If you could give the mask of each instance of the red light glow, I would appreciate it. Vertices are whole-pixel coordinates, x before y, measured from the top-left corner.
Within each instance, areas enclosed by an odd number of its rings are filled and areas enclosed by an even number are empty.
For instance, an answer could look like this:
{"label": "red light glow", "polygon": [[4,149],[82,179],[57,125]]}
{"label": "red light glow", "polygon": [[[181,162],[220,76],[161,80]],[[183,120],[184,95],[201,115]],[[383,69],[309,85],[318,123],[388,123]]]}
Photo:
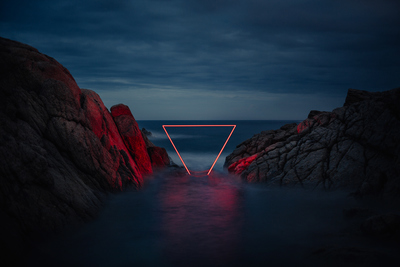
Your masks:
{"label": "red light glow", "polygon": [[[209,175],[214,167],[231,136],[236,127],[236,125],[162,125],[163,128],[170,141],[176,152],[181,161],[189,175],[198,176],[203,173],[207,175]],[[186,165],[174,143],[171,138],[166,129],[166,127],[232,127],[232,129],[228,137],[225,142],[216,158],[213,163],[211,167],[208,171],[199,172],[189,171],[189,170]]]}

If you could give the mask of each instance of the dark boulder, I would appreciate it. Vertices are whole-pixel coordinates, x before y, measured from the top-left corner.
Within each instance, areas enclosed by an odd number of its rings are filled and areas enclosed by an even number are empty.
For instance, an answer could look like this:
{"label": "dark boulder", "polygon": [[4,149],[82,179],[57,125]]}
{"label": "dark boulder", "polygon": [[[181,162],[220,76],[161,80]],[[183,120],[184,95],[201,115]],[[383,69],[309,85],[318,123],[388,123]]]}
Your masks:
{"label": "dark boulder", "polygon": [[344,106],[329,112],[311,111],[307,119],[297,125],[293,124],[287,125],[278,130],[264,131],[238,145],[236,149],[226,158],[225,167],[232,173],[238,174],[248,181],[262,181],[270,184],[325,188],[323,189],[346,188],[356,190],[357,195],[371,195],[400,196],[400,104],[400,88],[388,91],[373,93],[350,89]]}
{"label": "dark boulder", "polygon": [[52,58],[40,53],[33,47],[0,37],[0,200],[1,242],[1,248],[12,250],[11,240],[23,240],[38,233],[53,233],[66,227],[78,224],[94,217],[102,206],[104,196],[110,192],[117,192],[129,187],[139,188],[143,182],[144,176],[152,172],[150,160],[144,140],[134,118],[126,106],[116,106],[112,116],[96,93],[90,90],[81,90],[67,69]]}

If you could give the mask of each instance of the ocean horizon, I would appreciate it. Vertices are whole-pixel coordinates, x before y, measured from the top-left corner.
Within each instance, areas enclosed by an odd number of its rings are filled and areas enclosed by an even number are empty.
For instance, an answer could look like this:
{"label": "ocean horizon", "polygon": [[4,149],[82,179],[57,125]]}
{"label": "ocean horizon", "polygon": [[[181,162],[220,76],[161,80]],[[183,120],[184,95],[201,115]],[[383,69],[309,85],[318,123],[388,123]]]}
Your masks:
{"label": "ocean horizon", "polygon": [[[278,129],[284,125],[290,123],[299,123],[299,120],[137,120],[140,129],[144,128],[153,134],[148,138],[157,146],[164,147],[173,162],[183,167],[183,165],[176,152],[163,129],[162,125],[237,125],[214,167],[212,171],[217,171],[224,172],[223,167],[226,157],[242,142],[263,131]],[[200,171],[208,170],[213,163],[230,133],[233,127],[192,127],[184,128],[180,127],[174,128],[168,126],[167,130],[171,138],[189,169],[189,170]]]}

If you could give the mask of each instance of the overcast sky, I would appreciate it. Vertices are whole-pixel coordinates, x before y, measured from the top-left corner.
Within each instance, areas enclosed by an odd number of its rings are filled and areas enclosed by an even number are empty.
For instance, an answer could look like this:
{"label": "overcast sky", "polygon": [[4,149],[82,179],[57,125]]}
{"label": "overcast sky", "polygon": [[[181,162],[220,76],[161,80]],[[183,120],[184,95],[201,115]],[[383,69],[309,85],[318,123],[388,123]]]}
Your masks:
{"label": "overcast sky", "polygon": [[311,109],[330,110],[343,104],[348,87],[372,91],[382,91],[400,86],[400,1],[396,0],[160,0],[110,0],[39,1],[0,0],[0,36],[32,45],[40,51],[54,58],[69,69],[80,87],[94,90],[100,95],[108,108],[115,104],[122,103],[129,105],[137,120],[156,119],[304,119]]}

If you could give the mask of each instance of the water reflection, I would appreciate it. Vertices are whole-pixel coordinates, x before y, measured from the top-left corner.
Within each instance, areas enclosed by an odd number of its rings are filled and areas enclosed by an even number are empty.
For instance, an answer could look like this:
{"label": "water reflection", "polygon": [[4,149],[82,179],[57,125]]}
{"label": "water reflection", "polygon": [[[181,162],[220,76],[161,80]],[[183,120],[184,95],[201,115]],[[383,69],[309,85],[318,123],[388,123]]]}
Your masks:
{"label": "water reflection", "polygon": [[312,264],[311,252],[335,246],[345,251],[346,247],[369,248],[357,238],[341,232],[349,226],[343,219],[342,210],[346,207],[360,206],[357,200],[346,198],[347,192],[312,192],[290,188],[274,188],[261,184],[248,184],[241,182],[240,178],[214,172],[210,176],[198,177],[188,176],[184,170],[180,173],[161,173],[149,180],[143,190],[123,193],[110,198],[99,218],[77,230],[46,243],[37,245],[27,257],[25,266],[140,266],[174,267],[187,266],[299,266],[323,266],[319,264]]}
{"label": "water reflection", "polygon": [[234,264],[237,260],[241,239],[241,231],[243,224],[242,188],[238,182],[234,180],[230,181],[218,174],[214,173],[204,177],[195,177],[184,174],[168,179],[159,193],[160,207],[162,214],[161,218],[165,244],[163,253],[174,266],[215,266],[219,265],[228,266]]}

